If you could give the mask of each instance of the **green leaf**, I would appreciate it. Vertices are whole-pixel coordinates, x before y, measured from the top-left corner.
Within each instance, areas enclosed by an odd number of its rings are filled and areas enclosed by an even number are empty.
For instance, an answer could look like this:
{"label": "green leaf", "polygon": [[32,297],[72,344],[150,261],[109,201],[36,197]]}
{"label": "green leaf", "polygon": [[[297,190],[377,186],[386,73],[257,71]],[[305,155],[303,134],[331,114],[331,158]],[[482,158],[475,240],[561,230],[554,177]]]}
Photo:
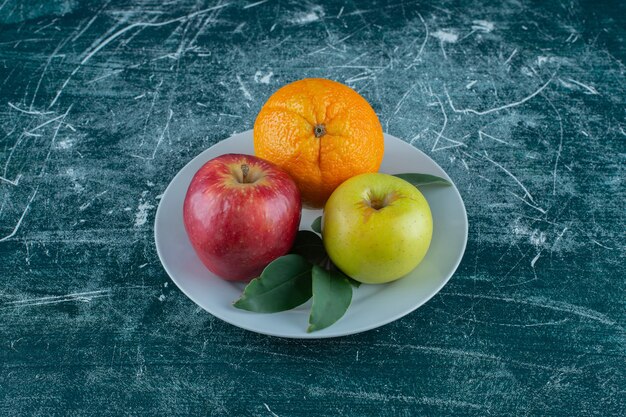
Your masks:
{"label": "green leaf", "polygon": [[427,174],[411,173],[402,173],[393,175],[404,180],[410,183],[416,187],[420,186],[429,185],[444,185],[448,186],[452,184],[447,180],[443,178],[436,176]]}
{"label": "green leaf", "polygon": [[361,284],[361,282],[354,280],[337,268],[330,260],[324,247],[322,239],[319,235],[310,231],[300,230],[297,234],[291,252],[302,256],[310,262],[337,273],[341,275],[349,281],[354,287],[358,288]]}
{"label": "green leaf", "polygon": [[356,288],[360,287],[361,284],[362,283],[350,277],[342,271],[338,269],[338,267],[331,262],[330,265],[330,270],[339,274],[343,277],[348,280],[348,281],[352,286]]}
{"label": "green leaf", "polygon": [[312,290],[311,264],[302,256],[295,254],[289,254],[276,259],[264,269],[260,277],[252,280],[246,287],[241,297],[234,304],[235,308],[262,313],[273,313],[292,309],[302,304],[312,297]]}
{"label": "green leaf", "polygon": [[312,283],[313,299],[307,332],[312,332],[326,328],[333,324],[343,316],[347,310],[351,302],[352,296],[352,287],[344,275],[334,271],[328,271],[317,265],[314,265],[312,271]]}
{"label": "green leaf", "polygon": [[321,234],[321,228],[322,216],[319,216],[319,217],[315,219],[311,225],[312,230],[316,232],[317,233]]}
{"label": "green leaf", "polygon": [[330,260],[324,247],[321,237],[317,234],[313,232],[304,230],[300,230],[297,234],[291,252],[302,256],[310,262],[323,267],[339,274],[346,278],[354,287],[358,288],[362,283],[351,278],[338,269]]}
{"label": "green leaf", "polygon": [[302,230],[297,233],[291,252],[299,255],[303,257],[313,264],[316,264],[322,266],[327,262],[328,258],[320,236],[314,232]]}
{"label": "green leaf", "polygon": [[353,287],[358,288],[359,288],[361,284],[362,283],[346,275],[342,272],[340,270],[340,273]]}
{"label": "green leaf", "polygon": [[361,282],[357,281],[352,278],[346,276],[346,278],[351,285],[356,288],[359,288],[361,284]]}

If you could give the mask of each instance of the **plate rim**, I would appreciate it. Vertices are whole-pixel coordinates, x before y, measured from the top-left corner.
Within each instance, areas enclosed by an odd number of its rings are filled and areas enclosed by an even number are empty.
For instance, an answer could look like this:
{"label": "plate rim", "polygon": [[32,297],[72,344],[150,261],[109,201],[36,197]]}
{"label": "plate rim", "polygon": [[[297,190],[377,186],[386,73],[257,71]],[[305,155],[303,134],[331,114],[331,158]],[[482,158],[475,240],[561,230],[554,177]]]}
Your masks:
{"label": "plate rim", "polygon": [[[280,333],[255,329],[251,326],[243,325],[226,317],[218,315],[201,305],[179,283],[163,260],[163,256],[159,244],[157,224],[159,219],[165,197],[175,181],[187,167],[212,148],[222,142],[237,136],[252,134],[253,130],[249,129],[244,131],[235,133],[217,142],[199,153],[190,160],[174,175],[163,192],[156,211],[154,221],[154,236],[157,255],[162,266],[169,277],[179,290],[196,305],[209,314],[233,326],[252,332],[269,336],[288,339],[323,339],[347,336],[365,332],[381,327],[410,314],[432,299],[450,280],[457,270],[464,257],[467,246],[469,230],[469,223],[465,203],[457,186],[444,169],[433,159],[420,149],[395,136],[384,132],[385,137],[400,142],[402,146],[407,146],[423,155],[443,173],[458,196],[463,214],[464,237],[461,250],[453,266],[452,271],[436,288],[431,294],[401,313],[396,314],[368,325],[342,332],[318,334],[314,332],[300,334],[302,335]],[[266,315],[270,317],[271,313]]]}

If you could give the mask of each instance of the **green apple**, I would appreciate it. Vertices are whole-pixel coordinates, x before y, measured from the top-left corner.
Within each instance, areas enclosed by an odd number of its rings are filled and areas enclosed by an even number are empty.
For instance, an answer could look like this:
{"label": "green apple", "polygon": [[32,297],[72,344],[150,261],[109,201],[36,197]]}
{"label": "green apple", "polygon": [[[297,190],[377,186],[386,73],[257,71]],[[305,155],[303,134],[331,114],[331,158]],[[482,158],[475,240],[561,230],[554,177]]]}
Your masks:
{"label": "green apple", "polygon": [[322,223],[323,243],[330,258],[336,266],[349,276],[363,283],[378,284],[397,280],[412,271],[423,259],[431,243],[433,225],[431,212],[428,203],[420,191],[410,183],[395,176],[379,173],[368,173],[353,177],[341,184],[331,195],[324,208]]}

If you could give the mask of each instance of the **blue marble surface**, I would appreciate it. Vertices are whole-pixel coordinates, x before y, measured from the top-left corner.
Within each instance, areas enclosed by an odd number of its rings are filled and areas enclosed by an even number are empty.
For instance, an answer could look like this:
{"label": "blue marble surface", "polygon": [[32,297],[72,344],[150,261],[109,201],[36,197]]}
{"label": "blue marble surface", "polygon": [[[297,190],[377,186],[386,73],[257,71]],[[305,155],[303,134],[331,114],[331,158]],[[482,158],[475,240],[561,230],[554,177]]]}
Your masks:
{"label": "blue marble surface", "polygon": [[[0,416],[148,415],[271,416],[561,415],[602,416],[626,415],[625,259],[626,5],[618,1],[382,1],[372,2],[190,1],[88,1],[0,0]],[[160,196],[175,173],[199,152],[236,132],[250,129],[262,104],[280,85],[305,77],[328,77],[348,84],[371,102],[386,130],[432,156],[457,183],[466,204],[470,225],[468,248],[457,273],[438,295],[412,314],[382,328],[349,337],[315,341],[284,340],[251,333],[224,323],[198,308],[174,286],[159,263],[153,240],[153,220]]]}

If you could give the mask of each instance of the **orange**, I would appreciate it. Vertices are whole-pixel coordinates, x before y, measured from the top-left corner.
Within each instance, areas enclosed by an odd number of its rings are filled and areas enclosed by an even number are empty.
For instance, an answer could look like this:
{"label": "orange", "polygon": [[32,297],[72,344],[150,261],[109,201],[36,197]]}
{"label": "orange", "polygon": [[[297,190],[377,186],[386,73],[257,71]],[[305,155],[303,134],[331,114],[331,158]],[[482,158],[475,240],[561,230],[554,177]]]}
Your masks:
{"label": "orange", "polygon": [[270,161],[282,168],[293,178],[301,192],[303,205],[313,208],[321,208],[337,186],[349,178],[362,173],[377,172],[382,161],[384,150],[384,141],[382,128],[377,116],[367,101],[354,90],[340,83],[326,79],[310,78],[297,81],[284,86],[274,93],[262,107],[254,123],[254,151],[257,156]]}

